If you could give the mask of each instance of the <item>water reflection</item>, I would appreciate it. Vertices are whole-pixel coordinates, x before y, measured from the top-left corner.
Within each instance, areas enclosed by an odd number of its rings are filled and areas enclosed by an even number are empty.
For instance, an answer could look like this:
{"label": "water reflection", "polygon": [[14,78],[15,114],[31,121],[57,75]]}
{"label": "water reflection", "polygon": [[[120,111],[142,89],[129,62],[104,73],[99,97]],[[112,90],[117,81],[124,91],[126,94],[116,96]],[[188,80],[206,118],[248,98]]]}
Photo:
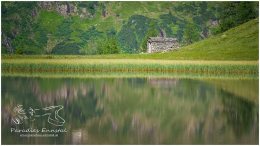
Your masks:
{"label": "water reflection", "polygon": [[[229,80],[225,81],[225,87],[218,83],[224,81],[208,81],[185,79],[145,78],[133,78],[123,79],[119,78],[107,79],[69,79],[33,78],[7,77],[2,77],[2,144],[15,144],[19,143],[28,144],[258,144],[258,103],[251,99],[258,98],[258,80],[245,80],[240,82],[245,86],[238,86],[235,91],[231,83],[240,84],[239,81]],[[65,110],[60,113],[67,123],[61,128],[66,128],[68,132],[62,133],[57,137],[34,137],[24,138],[17,134],[10,132],[10,128],[15,126],[10,124],[10,119],[14,116],[12,108],[19,104],[28,107],[42,107],[56,105],[63,105]],[[46,127],[51,129],[53,126],[48,124],[44,118],[43,119],[25,123],[14,128],[26,128],[30,127],[39,128]]]}
{"label": "water reflection", "polygon": [[[224,113],[227,117],[227,123],[233,128],[235,135],[239,138],[243,138],[243,136],[245,133],[254,135],[254,133],[258,133],[258,127],[255,125],[260,122],[258,122],[258,109],[254,108],[250,102],[246,101],[242,98],[234,98],[235,96],[230,93],[224,92],[222,90],[222,101],[224,105]],[[253,116],[257,116],[257,118],[255,117]]]}

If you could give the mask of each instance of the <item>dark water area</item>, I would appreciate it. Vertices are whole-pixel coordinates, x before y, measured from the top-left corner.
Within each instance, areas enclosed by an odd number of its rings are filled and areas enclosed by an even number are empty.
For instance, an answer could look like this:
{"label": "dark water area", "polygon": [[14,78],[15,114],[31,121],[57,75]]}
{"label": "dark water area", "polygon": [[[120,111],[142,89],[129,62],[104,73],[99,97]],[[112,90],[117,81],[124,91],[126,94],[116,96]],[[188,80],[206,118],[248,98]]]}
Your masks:
{"label": "dark water area", "polygon": [[2,137],[2,144],[258,144],[259,123],[258,98],[259,93],[258,88],[258,80],[204,80],[184,79],[162,78],[85,78],[81,79],[65,78],[34,78],[12,77],[2,77],[2,110],[2,129],[1,133]]}

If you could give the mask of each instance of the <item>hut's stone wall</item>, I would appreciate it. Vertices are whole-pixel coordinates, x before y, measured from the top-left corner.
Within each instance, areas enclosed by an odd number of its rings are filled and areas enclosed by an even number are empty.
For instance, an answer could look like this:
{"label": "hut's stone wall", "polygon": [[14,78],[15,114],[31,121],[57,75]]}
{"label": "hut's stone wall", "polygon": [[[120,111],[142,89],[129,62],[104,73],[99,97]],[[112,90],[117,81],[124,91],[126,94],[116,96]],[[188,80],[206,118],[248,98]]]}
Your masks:
{"label": "hut's stone wall", "polygon": [[163,52],[176,49],[180,46],[179,45],[176,38],[170,38],[156,37],[153,37],[149,38],[147,43],[148,51],[146,52],[150,53],[159,52]]}

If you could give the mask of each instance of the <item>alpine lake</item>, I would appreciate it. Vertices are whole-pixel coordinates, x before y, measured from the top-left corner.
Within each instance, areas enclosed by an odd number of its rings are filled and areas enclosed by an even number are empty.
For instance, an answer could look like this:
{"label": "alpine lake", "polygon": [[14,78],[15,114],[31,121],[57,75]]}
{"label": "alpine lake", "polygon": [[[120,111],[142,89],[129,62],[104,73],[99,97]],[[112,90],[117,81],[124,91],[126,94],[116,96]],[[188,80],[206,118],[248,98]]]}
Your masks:
{"label": "alpine lake", "polygon": [[259,106],[258,102],[259,90],[258,79],[221,79],[150,77],[111,77],[105,78],[101,77],[79,78],[34,77],[2,76],[2,135],[2,144],[258,144],[259,122]]}

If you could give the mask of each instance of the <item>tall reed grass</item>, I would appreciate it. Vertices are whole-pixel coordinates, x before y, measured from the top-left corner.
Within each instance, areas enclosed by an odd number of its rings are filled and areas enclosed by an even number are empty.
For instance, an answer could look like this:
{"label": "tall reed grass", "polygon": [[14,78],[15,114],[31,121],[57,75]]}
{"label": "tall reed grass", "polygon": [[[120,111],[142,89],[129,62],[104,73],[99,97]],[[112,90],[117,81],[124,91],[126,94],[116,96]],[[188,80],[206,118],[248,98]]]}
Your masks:
{"label": "tall reed grass", "polygon": [[163,60],[151,60],[111,59],[3,59],[2,62],[2,73],[53,73],[85,73],[89,72],[116,73],[134,73],[138,74],[143,73],[180,73],[178,74],[188,73],[206,75],[234,75],[247,76],[249,75],[258,78],[258,62],[254,61],[185,61]]}

